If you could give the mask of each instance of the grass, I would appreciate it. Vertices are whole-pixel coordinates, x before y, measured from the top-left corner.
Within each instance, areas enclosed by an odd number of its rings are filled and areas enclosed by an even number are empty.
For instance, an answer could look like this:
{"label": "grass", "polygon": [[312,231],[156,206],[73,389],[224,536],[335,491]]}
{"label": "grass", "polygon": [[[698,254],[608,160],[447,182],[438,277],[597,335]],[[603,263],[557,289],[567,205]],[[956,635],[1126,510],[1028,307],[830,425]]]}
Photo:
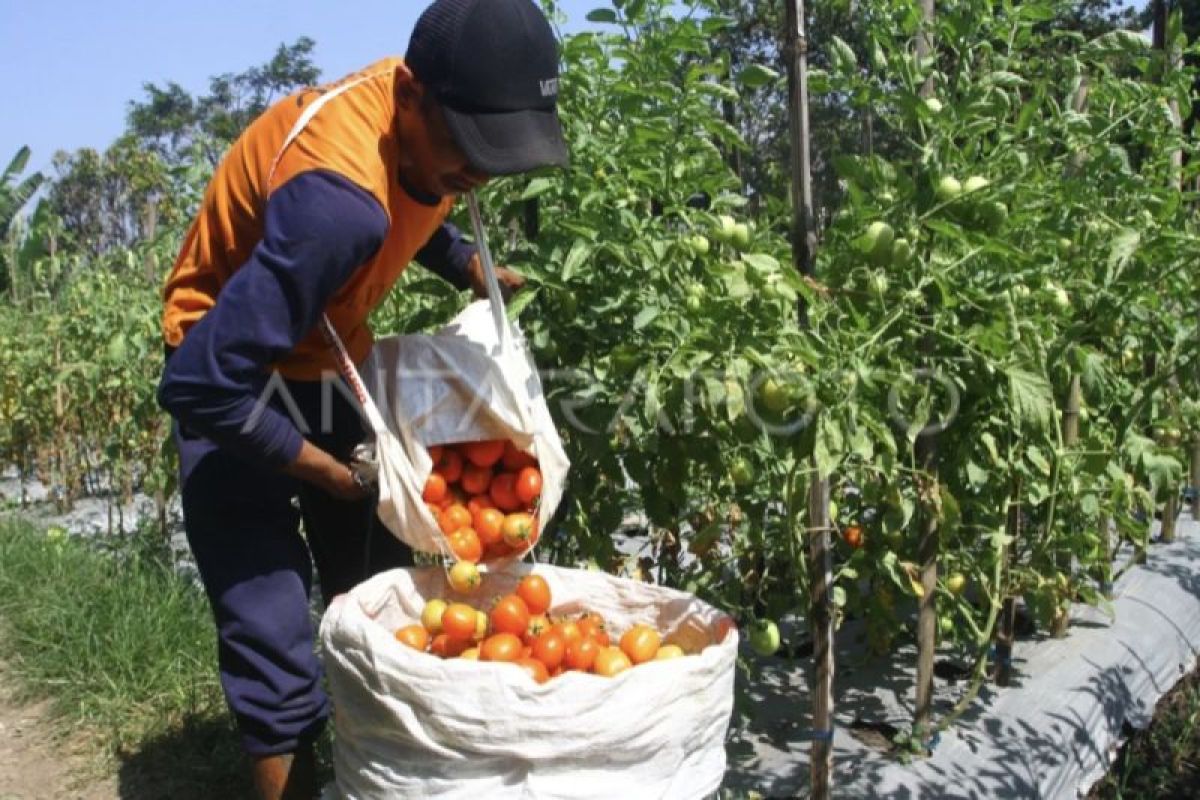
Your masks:
{"label": "grass", "polygon": [[1134,733],[1123,748],[1109,773],[1091,792],[1088,800],[1149,800],[1153,798],[1200,798],[1200,668],[1182,680],[1158,702],[1152,723],[1147,729]]}
{"label": "grass", "polygon": [[64,729],[97,737],[103,755],[118,762],[122,797],[236,797],[249,795],[246,769],[216,676],[214,626],[202,591],[173,572],[169,556],[157,549],[149,535],[126,537],[102,551],[94,543],[66,536],[61,530],[40,531],[19,520],[0,519],[0,653],[8,676],[16,679],[18,695],[50,698]]}

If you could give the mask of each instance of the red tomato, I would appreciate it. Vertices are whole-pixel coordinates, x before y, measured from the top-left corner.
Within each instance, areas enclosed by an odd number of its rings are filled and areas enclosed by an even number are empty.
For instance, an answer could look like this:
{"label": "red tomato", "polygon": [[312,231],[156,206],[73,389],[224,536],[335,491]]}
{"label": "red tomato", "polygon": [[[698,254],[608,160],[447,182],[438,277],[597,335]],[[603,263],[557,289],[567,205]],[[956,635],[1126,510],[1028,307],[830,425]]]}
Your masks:
{"label": "red tomato", "polygon": [[500,661],[509,662],[516,661],[521,655],[523,645],[516,635],[509,633],[496,633],[484,640],[479,650],[479,658],[483,661]]}
{"label": "red tomato", "polygon": [[506,512],[512,512],[518,510],[521,506],[521,502],[516,493],[516,474],[504,472],[493,477],[489,490],[489,496],[499,509]]}
{"label": "red tomato", "polygon": [[479,495],[487,492],[491,482],[492,474],[491,468],[485,467],[479,467],[473,464],[466,464],[463,470],[460,484],[465,492],[471,495]]}
{"label": "red tomato", "polygon": [[537,462],[532,456],[520,450],[510,441],[506,441],[502,458],[502,465],[507,471],[518,472],[523,468],[527,466],[534,466]]}
{"label": "red tomato", "polygon": [[487,440],[467,443],[461,446],[466,459],[476,466],[483,467],[490,467],[499,462],[504,452],[505,440]]}
{"label": "red tomato", "polygon": [[522,639],[526,645],[532,645],[539,635],[551,629],[551,624],[544,614],[531,615],[525,631],[522,635]]}
{"label": "red tomato", "polygon": [[488,508],[495,508],[494,504],[486,493],[474,495],[470,497],[466,505],[472,516],[473,521],[477,514],[481,511]]}
{"label": "red tomato", "polygon": [[435,466],[439,462],[442,456],[444,449],[440,444],[427,449],[432,462]]}
{"label": "red tomato", "polygon": [[438,470],[445,478],[448,484],[452,484],[459,481],[463,471],[463,461],[461,456],[455,450],[445,450],[438,465]]}
{"label": "red tomato", "polygon": [[549,608],[551,604],[551,595],[549,585],[541,575],[531,574],[522,578],[517,587],[516,594],[523,599],[532,614],[544,614]]}
{"label": "red tomato", "polygon": [[556,624],[553,628],[562,634],[568,645],[585,639],[576,621],[568,620]]}
{"label": "red tomato", "polygon": [[535,467],[525,467],[518,474],[515,485],[515,492],[519,500],[526,505],[531,505],[539,498],[542,490],[542,477],[540,471]]}
{"label": "red tomato", "polygon": [[443,633],[434,637],[429,649],[433,654],[443,658],[452,658],[461,655],[468,647],[470,643],[469,640],[457,639]]}
{"label": "red tomato", "polygon": [[507,632],[519,637],[527,630],[531,616],[527,607],[522,599],[514,594],[501,597],[493,607],[489,615],[492,630],[496,632]]}
{"label": "red tomato", "polygon": [[504,541],[500,541],[487,544],[484,549],[483,558],[484,561],[492,561],[513,555],[513,551]]}

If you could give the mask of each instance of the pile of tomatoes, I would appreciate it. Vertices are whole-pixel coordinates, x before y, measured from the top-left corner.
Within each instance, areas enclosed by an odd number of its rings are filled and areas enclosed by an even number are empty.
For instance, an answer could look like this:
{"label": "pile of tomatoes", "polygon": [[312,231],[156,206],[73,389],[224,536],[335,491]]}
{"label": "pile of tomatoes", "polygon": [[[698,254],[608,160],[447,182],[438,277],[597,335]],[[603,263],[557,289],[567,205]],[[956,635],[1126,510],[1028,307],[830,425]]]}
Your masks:
{"label": "pile of tomatoes", "polygon": [[[539,532],[535,513],[542,489],[542,476],[535,458],[519,450],[511,441],[486,440],[430,447],[429,451],[434,467],[424,486],[423,498],[447,539],[450,550],[460,563],[475,564],[521,553],[536,543]],[[478,574],[471,578],[472,570],[460,566],[458,591],[468,591],[478,584]]]}
{"label": "pile of tomatoes", "polygon": [[545,579],[537,574],[523,576],[513,593],[498,597],[487,612],[463,602],[449,602],[439,597],[426,602],[420,621],[395,630],[395,639],[410,647],[440,657],[511,663],[523,668],[535,682],[542,683],[568,670],[610,677],[639,664],[688,655],[681,644],[663,642],[661,634],[651,626],[639,623],[613,638],[603,617],[594,611],[572,616],[551,614],[551,591]]}

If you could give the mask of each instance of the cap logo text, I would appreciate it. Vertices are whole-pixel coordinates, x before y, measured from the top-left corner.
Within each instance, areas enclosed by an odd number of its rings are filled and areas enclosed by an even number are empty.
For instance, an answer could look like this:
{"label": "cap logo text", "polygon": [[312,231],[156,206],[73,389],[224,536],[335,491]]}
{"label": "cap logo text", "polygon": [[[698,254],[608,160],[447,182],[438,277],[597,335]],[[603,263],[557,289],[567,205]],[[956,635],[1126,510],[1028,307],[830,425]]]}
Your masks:
{"label": "cap logo text", "polygon": [[558,78],[554,79],[548,79],[539,81],[541,94],[544,97],[549,97],[557,95],[558,91]]}

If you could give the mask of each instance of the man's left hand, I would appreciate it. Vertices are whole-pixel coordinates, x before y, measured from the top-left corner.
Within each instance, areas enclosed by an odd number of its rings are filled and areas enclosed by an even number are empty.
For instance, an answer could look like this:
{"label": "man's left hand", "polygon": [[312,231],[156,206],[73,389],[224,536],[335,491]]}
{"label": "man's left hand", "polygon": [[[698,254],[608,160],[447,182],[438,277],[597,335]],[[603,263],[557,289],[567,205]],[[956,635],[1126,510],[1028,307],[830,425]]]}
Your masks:
{"label": "man's left hand", "polygon": [[[498,265],[495,270],[503,299],[507,301],[519,290],[525,285],[525,278],[514,271]],[[477,298],[485,298],[487,294],[486,283],[481,259],[477,253],[469,262],[467,271],[470,287]]]}

